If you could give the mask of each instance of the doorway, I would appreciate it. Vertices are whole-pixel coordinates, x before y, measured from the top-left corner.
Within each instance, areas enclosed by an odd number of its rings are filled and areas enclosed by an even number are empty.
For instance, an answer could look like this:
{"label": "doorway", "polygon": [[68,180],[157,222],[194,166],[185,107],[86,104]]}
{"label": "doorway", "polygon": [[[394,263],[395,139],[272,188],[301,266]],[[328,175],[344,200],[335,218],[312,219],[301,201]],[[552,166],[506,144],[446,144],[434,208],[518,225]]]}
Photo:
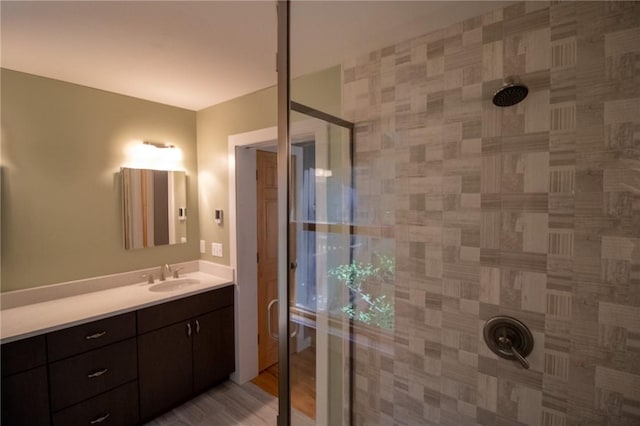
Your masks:
{"label": "doorway", "polygon": [[[260,342],[272,340],[268,330],[267,313],[268,302],[278,296],[267,293],[259,295],[259,268],[268,264],[269,253],[277,253],[270,244],[274,240],[267,232],[263,236],[267,243],[264,249],[258,250],[260,221],[258,197],[259,187],[256,175],[260,156],[272,157],[276,155],[276,127],[230,136],[229,141],[230,175],[230,204],[229,225],[231,237],[231,264],[235,266],[238,289],[238,313],[236,319],[237,329],[236,338],[238,342],[237,369],[233,379],[239,383],[252,381],[272,395],[277,396],[279,367],[273,360],[274,349],[264,350],[268,355],[261,355]],[[315,350],[315,334],[311,328],[299,324],[297,335],[293,337],[293,357],[297,370],[304,374],[296,374],[296,394],[300,396],[294,402],[294,409],[308,419],[315,418],[315,396],[317,385],[315,378],[316,365]],[[309,141],[326,137],[326,130],[313,121],[298,122],[296,126],[299,141]],[[273,199],[275,165],[270,161],[262,174],[266,182],[271,182],[271,199]],[[304,154],[300,147],[294,147],[298,171],[303,169],[302,161]],[[272,307],[272,333],[277,334],[277,305]],[[266,202],[262,209],[266,212],[273,208]],[[265,299],[266,303],[260,305],[259,299]],[[264,229],[274,228],[272,224]],[[257,254],[263,252],[258,260]],[[277,357],[277,341],[275,351]]]}
{"label": "doorway", "polygon": [[[277,315],[276,307],[278,292],[277,250],[278,236],[277,205],[277,152],[256,149],[256,196],[257,214],[258,326],[258,358],[260,375],[251,381],[274,396],[278,396],[278,388],[279,366],[278,362]],[[315,372],[316,365],[315,330],[302,324],[295,323],[296,332],[292,339],[291,362],[293,366],[291,375],[292,407],[311,419],[315,419],[316,405]],[[313,151],[298,145],[291,148],[299,154],[294,157],[292,172],[293,182],[297,182],[297,158],[303,165],[313,163]],[[296,226],[292,226],[290,237],[290,245],[295,252],[297,239]],[[292,290],[292,301],[296,299],[294,286]],[[302,192],[303,184],[294,185]],[[313,142],[306,142],[307,147],[313,146]],[[296,190],[296,198],[303,195]]]}
{"label": "doorway", "polygon": [[256,150],[256,159],[257,251],[258,287],[258,331],[259,371],[263,372],[278,362],[278,344],[277,337],[272,330],[272,324],[277,324],[277,318],[274,317],[272,308],[277,300],[278,272],[278,250],[277,246],[278,242],[277,167],[277,153],[261,150]]}
{"label": "doorway", "polygon": [[[259,300],[273,300],[267,291],[266,296],[260,295],[259,275],[262,261],[269,258],[270,238],[257,214],[261,203],[258,199],[259,186],[255,176],[265,174],[266,180],[273,180],[274,164],[268,165],[264,174],[259,171],[259,156],[272,156],[275,151],[275,128],[229,137],[229,155],[234,167],[230,168],[230,212],[231,260],[237,272],[238,296],[238,365],[236,381],[242,383],[252,380],[272,395],[277,395],[278,381],[283,368],[287,369],[290,380],[290,400],[292,408],[318,424],[330,424],[335,416],[342,416],[350,397],[351,379],[344,361],[349,359],[349,321],[339,310],[348,304],[348,289],[342,284],[333,287],[327,284],[328,270],[339,264],[348,264],[350,256],[350,227],[344,225],[350,219],[350,132],[319,118],[299,113],[292,128],[292,157],[294,176],[290,193],[290,246],[295,254],[291,269],[289,299],[291,336],[287,364],[273,364],[268,355],[261,358],[260,343],[270,340],[268,303],[261,308]],[[276,306],[272,306],[271,331],[275,334],[277,329]],[[257,249],[260,232],[266,240],[265,249]],[[261,209],[268,213],[268,202]],[[261,326],[260,317],[265,320]]]}

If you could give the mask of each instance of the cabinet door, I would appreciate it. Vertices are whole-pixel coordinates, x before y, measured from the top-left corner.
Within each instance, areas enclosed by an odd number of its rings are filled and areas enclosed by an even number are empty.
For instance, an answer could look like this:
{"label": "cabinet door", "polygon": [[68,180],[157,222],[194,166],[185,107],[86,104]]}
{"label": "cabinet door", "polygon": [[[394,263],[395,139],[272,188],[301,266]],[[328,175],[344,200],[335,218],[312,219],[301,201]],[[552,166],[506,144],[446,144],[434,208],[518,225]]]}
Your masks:
{"label": "cabinet door", "polygon": [[2,396],[1,401],[2,407],[1,424],[7,426],[30,426],[49,425],[49,405],[47,379],[47,368],[43,366],[31,370],[2,378]]}
{"label": "cabinet door", "polygon": [[40,366],[44,366],[47,362],[47,356],[45,340],[45,335],[35,337],[16,341],[10,343],[2,344],[0,356],[2,377],[25,371]]}
{"label": "cabinet door", "polygon": [[190,322],[185,321],[138,336],[140,415],[142,420],[147,420],[164,412],[187,399],[192,395],[192,339],[190,331],[191,326]]}
{"label": "cabinet door", "polygon": [[234,308],[230,306],[201,316],[193,320],[195,331],[193,345],[193,357],[194,369],[193,373],[194,391],[198,393],[226,379],[235,369],[234,326]]}

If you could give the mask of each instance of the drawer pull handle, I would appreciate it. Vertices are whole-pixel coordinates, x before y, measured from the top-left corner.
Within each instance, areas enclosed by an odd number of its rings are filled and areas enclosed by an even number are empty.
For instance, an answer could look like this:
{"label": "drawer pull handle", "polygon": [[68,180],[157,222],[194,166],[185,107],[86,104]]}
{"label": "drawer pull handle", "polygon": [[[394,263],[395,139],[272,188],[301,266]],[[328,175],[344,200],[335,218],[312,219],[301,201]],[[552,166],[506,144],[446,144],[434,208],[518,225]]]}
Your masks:
{"label": "drawer pull handle", "polygon": [[199,334],[200,332],[200,324],[198,320],[195,321],[196,327],[196,334]]}
{"label": "drawer pull handle", "polygon": [[94,372],[87,375],[88,378],[94,378],[99,377],[108,372],[108,370],[107,368],[103,368],[105,369],[98,370]]}
{"label": "drawer pull handle", "polygon": [[192,335],[192,331],[191,324],[189,323],[187,323],[187,335],[190,337]]}
{"label": "drawer pull handle", "polygon": [[85,336],[85,339],[88,340],[97,339],[102,337],[108,333],[105,331],[101,331],[103,332],[100,332]]}
{"label": "drawer pull handle", "polygon": [[98,417],[93,420],[90,421],[90,424],[98,424],[104,422],[110,415],[111,414],[107,413],[105,415]]}

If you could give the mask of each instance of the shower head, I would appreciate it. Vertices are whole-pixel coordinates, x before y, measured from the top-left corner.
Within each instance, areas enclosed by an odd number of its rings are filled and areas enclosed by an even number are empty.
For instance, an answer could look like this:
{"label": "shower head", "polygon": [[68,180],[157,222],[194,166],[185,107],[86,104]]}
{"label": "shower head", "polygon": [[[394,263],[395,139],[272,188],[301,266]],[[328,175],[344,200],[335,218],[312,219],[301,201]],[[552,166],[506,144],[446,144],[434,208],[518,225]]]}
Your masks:
{"label": "shower head", "polygon": [[493,95],[493,104],[499,107],[507,107],[515,105],[525,99],[528,94],[528,90],[527,86],[512,79],[507,79],[502,87]]}

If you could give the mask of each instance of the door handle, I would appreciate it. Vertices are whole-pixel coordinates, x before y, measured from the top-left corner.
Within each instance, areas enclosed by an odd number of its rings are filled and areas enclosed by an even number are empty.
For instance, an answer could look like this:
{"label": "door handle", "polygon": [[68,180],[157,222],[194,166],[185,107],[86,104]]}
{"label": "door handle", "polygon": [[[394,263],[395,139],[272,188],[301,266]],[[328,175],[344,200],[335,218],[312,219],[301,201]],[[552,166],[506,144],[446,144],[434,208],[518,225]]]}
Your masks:
{"label": "door handle", "polygon": [[[279,303],[278,299],[272,299],[268,305],[267,309],[268,319],[267,317],[268,332],[271,337],[276,340],[280,339],[279,338],[278,333],[274,334],[272,331],[272,326],[271,322],[272,316],[271,311],[274,305],[278,303]],[[298,332],[298,324],[294,322],[294,329],[291,333],[289,337],[292,338],[296,336]]]}
{"label": "door handle", "polygon": [[267,313],[268,317],[267,319],[268,333],[273,339],[278,340],[278,335],[276,332],[275,336],[272,330],[272,309],[275,304],[279,303],[278,299],[274,299],[269,302],[267,309]]}

